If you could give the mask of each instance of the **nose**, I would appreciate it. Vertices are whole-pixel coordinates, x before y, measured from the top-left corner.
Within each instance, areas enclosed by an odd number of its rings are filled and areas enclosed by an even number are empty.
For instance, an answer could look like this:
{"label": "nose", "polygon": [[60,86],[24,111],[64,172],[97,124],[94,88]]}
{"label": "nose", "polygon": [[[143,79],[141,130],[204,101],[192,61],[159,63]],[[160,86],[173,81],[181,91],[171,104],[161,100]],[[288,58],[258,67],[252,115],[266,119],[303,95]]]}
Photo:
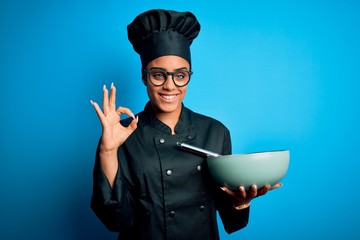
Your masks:
{"label": "nose", "polygon": [[167,90],[172,90],[176,88],[176,86],[173,80],[173,76],[170,74],[169,75],[168,73],[167,78],[164,84],[163,83],[163,88]]}

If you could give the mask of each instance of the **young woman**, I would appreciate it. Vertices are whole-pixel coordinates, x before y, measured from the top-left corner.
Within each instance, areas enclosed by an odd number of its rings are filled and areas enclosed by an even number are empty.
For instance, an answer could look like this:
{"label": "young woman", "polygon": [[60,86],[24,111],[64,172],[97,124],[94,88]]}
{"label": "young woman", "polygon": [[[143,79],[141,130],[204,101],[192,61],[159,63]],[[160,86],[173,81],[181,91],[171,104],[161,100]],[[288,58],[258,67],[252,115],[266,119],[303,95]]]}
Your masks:
{"label": "young woman", "polygon": [[[91,207],[103,223],[112,231],[120,232],[119,239],[219,239],[216,215],[218,210],[226,231],[230,233],[245,227],[248,223],[250,201],[255,197],[266,194],[270,190],[282,185],[268,186],[258,190],[255,185],[247,192],[241,185],[238,191],[233,191],[214,182],[208,172],[205,158],[182,150],[176,145],[180,141],[225,155],[231,153],[231,143],[229,130],[220,122],[207,116],[196,113],[185,107],[183,103],[192,73],[191,69],[190,46],[200,31],[200,25],[193,13],[162,10],[152,10],[138,15],[128,27],[128,36],[136,52],[140,54],[142,65],[142,80],[146,88],[150,100],[146,105],[144,110],[135,116],[129,108],[115,106],[116,88],[112,83],[109,92],[105,85],[103,89],[103,108],[91,101],[101,122],[103,131],[97,151],[94,172],[94,183]],[[126,114],[131,117],[120,121],[121,114]]]}

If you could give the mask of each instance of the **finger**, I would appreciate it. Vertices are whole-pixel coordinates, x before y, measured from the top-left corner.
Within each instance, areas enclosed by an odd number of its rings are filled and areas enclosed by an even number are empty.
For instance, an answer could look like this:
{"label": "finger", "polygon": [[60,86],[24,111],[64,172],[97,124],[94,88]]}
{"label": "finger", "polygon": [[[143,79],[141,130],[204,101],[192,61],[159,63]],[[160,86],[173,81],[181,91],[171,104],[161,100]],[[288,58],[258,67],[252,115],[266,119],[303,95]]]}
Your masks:
{"label": "finger", "polygon": [[134,120],[135,118],[135,117],[131,110],[127,108],[123,107],[118,107],[116,111],[117,114],[120,115],[124,113],[133,118]]}
{"label": "finger", "polygon": [[284,185],[282,183],[278,183],[276,184],[272,186],[271,186],[269,190],[273,190],[281,187]]}
{"label": "finger", "polygon": [[102,111],[101,110],[101,109],[97,103],[92,101],[91,99],[90,101],[94,108],[101,122],[102,118],[103,120],[104,115]]}
{"label": "finger", "polygon": [[115,111],[116,99],[116,89],[113,83],[111,83],[110,94],[109,109],[112,110],[114,109]]}
{"label": "finger", "polygon": [[137,127],[138,120],[138,116],[137,115],[136,119],[133,119],[128,127],[127,128],[131,131],[129,132],[133,132]]}
{"label": "finger", "polygon": [[270,184],[268,184],[266,185],[258,191],[257,196],[260,196],[266,194],[270,189]]}
{"label": "finger", "polygon": [[253,184],[250,188],[249,193],[249,197],[251,198],[255,198],[257,195],[257,188],[258,190],[257,185]]}
{"label": "finger", "polygon": [[246,190],[244,186],[240,186],[239,189],[239,190],[241,197],[245,199],[247,194],[246,195]]}
{"label": "finger", "polygon": [[233,191],[226,187],[221,187],[219,188],[227,194],[231,196],[236,198],[236,195]]}
{"label": "finger", "polygon": [[108,91],[106,87],[106,85],[104,85],[103,88],[103,112],[105,116],[107,116],[108,110],[109,99],[108,98]]}

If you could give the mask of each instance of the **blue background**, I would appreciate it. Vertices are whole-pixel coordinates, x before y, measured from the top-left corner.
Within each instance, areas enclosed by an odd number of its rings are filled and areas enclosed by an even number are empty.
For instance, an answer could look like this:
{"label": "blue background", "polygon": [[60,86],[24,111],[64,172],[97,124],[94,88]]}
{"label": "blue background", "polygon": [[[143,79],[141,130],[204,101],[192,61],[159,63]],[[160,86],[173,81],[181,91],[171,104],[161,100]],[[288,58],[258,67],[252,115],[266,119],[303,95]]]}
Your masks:
{"label": "blue background", "polygon": [[357,1],[246,1],[85,1],[17,1],[3,0],[0,4],[0,100],[1,108],[0,239],[116,239],[116,234],[108,232],[89,208],[92,184],[92,170],[96,145],[101,132],[100,124],[89,100],[101,101],[102,85],[114,82],[118,89],[117,103],[130,108],[135,112],[141,111],[147,100],[146,91],[140,80],[140,62],[127,39],[126,26],[139,13],[152,8],[163,8],[193,11],[202,25],[202,30],[192,47],[194,74],[184,103],[193,110],[220,119],[232,132],[234,153],[278,149],[291,149],[291,166],[283,181],[284,187],[252,202],[251,221],[247,228],[228,236],[219,223],[222,239],[359,239],[360,210],[358,185],[360,117],[359,75],[360,63],[360,7]]}

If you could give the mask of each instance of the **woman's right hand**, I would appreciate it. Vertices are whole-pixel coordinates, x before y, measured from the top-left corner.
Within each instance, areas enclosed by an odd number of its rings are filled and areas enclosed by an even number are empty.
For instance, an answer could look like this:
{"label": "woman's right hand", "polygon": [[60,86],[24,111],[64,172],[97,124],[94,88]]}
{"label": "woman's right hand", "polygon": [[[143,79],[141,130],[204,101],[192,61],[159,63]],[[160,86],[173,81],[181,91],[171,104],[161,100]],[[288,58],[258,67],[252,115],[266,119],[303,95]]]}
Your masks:
{"label": "woman's right hand", "polygon": [[[103,111],[96,102],[91,101],[91,103],[95,109],[101,123],[102,127],[102,135],[100,143],[100,152],[107,153],[112,153],[116,152],[120,145],[122,145],[126,140],[134,131],[137,127],[138,117],[136,119],[134,115],[129,108],[121,107],[116,108],[115,99],[116,101],[116,90],[115,86],[111,83],[110,96],[105,84],[103,90]],[[125,127],[120,124],[120,116],[124,113],[133,118],[129,126]]]}

